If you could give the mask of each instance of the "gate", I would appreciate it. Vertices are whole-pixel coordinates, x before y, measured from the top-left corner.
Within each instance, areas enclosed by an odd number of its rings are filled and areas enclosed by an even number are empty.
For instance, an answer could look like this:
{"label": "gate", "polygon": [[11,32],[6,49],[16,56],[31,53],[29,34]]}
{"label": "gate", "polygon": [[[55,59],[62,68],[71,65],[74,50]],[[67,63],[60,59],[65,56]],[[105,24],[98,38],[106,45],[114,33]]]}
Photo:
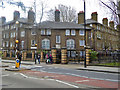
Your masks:
{"label": "gate", "polygon": [[56,58],[56,62],[57,64],[61,63],[61,50],[59,49],[57,49]]}

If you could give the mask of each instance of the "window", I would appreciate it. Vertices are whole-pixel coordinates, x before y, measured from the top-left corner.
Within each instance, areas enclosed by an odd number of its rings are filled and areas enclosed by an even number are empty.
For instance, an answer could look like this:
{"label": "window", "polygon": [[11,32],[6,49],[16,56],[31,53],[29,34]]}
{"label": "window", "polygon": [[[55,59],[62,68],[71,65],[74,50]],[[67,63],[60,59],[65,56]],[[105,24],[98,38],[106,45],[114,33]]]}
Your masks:
{"label": "window", "polygon": [[71,57],[76,57],[76,51],[71,51]]}
{"label": "window", "polygon": [[69,39],[69,41],[68,39],[66,43],[67,45],[67,49],[74,49],[75,47],[75,41],[73,39]]}
{"label": "window", "polygon": [[80,57],[84,57],[85,55],[85,51],[80,51]]}
{"label": "window", "polygon": [[41,35],[45,35],[45,30],[43,28],[41,31]]}
{"label": "window", "polygon": [[15,25],[11,25],[11,29],[14,29],[15,27]]}
{"label": "window", "polygon": [[6,38],[6,35],[5,32],[3,37]]}
{"label": "window", "polygon": [[21,37],[24,37],[25,35],[25,31],[21,31]]}
{"label": "window", "polygon": [[70,35],[70,30],[66,30],[66,35]]}
{"label": "window", "polygon": [[51,35],[51,30],[49,28],[47,31],[47,35]]}
{"label": "window", "polygon": [[24,26],[22,25],[24,24],[20,23],[20,27]]}
{"label": "window", "polygon": [[91,31],[91,39],[93,37],[93,33]]}
{"label": "window", "polygon": [[71,35],[75,35],[75,33],[76,35],[75,30],[71,30]]}
{"label": "window", "polygon": [[10,46],[9,45],[9,41],[6,41],[6,47]]}
{"label": "window", "polygon": [[3,45],[4,48],[5,46],[5,42],[4,41],[2,45]]}
{"label": "window", "polygon": [[10,34],[11,39],[13,36],[12,31]]}
{"label": "window", "polygon": [[56,43],[61,43],[60,36],[56,36]]}
{"label": "window", "polygon": [[79,35],[84,35],[85,34],[84,30],[80,30],[79,33]]}
{"label": "window", "polygon": [[14,38],[16,33],[14,32],[13,32],[13,36]]}
{"label": "window", "polygon": [[11,43],[10,41],[10,47],[14,46],[13,45],[12,41]]}
{"label": "window", "polygon": [[33,31],[31,31],[31,35],[36,35],[36,33],[33,29]]}
{"label": "window", "polygon": [[24,47],[24,41],[21,41],[21,46],[23,50]]}
{"label": "window", "polygon": [[80,46],[84,46],[85,45],[85,41],[84,40],[80,40],[80,42],[79,40]]}
{"label": "window", "polygon": [[7,33],[6,36],[6,38],[9,38],[9,33]]}
{"label": "window", "polygon": [[42,42],[42,48],[45,49],[50,49],[50,40],[46,39],[43,39]]}
{"label": "window", "polygon": [[35,46],[36,43],[35,40],[31,40],[31,45],[34,46]]}

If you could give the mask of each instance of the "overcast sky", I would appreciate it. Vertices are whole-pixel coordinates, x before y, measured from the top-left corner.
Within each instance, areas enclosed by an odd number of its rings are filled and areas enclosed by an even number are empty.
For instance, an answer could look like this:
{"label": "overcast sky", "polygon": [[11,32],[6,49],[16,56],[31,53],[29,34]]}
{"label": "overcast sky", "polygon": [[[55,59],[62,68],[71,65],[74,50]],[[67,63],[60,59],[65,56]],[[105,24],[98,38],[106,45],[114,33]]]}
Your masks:
{"label": "overcast sky", "polygon": [[[106,14],[107,11],[106,10],[99,6],[98,0],[86,0],[86,17],[87,19],[91,18],[91,13],[94,12],[98,12],[98,21],[101,22],[102,22],[102,18],[108,17]],[[55,7],[56,6],[58,6],[58,4],[62,4],[64,5],[71,6],[76,9],[77,13],[80,11],[83,11],[84,9],[84,7],[83,0],[47,0],[47,6],[46,10],[48,10]],[[27,17],[27,12],[25,13],[19,8],[17,6],[13,6],[8,4],[4,2],[5,8],[1,8],[0,6],[0,17],[3,16],[5,16],[7,21],[9,21],[13,19],[13,12],[16,10],[20,11],[21,15],[21,17]],[[12,0],[15,1],[22,1],[25,5],[26,6],[32,6],[32,2],[34,2],[34,0]],[[45,18],[44,16],[43,21],[46,20],[46,16]],[[38,16],[37,18],[37,22],[39,20]],[[106,1],[108,0],[103,0]],[[1,1],[0,4],[1,6]],[[36,0],[38,1],[40,0]],[[42,0],[44,1],[46,0]],[[39,9],[38,7],[37,9]]]}

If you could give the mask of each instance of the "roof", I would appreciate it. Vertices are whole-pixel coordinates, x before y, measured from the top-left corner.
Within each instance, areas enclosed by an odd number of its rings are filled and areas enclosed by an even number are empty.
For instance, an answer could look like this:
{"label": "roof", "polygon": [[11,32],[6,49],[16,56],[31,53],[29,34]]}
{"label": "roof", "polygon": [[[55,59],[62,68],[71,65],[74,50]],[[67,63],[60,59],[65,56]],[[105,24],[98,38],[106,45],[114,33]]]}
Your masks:
{"label": "roof", "polygon": [[[71,22],[59,22],[49,21],[45,21],[41,23],[41,25],[40,23],[38,27],[40,28],[44,28],[55,29],[84,29],[84,25],[83,24],[79,24]],[[86,27],[86,29],[92,29],[90,27]]]}
{"label": "roof", "polygon": [[21,23],[26,23],[31,24],[29,23],[27,18],[20,18],[17,20],[13,20],[5,23],[2,25],[7,25],[17,22],[15,21],[19,21]]}

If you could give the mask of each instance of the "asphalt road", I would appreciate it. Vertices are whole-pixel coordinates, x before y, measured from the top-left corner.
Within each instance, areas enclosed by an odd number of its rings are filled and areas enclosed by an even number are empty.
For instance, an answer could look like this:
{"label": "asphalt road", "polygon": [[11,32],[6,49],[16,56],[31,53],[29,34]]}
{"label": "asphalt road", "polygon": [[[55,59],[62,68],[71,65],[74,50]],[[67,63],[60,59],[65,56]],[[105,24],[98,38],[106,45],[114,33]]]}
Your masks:
{"label": "asphalt road", "polygon": [[[3,67],[2,72],[2,88],[86,88],[90,90],[90,88],[98,88],[102,86],[102,83],[107,83],[108,86],[104,86],[104,87],[108,87],[113,83],[115,86],[113,87],[116,87],[116,84],[118,81],[118,74],[110,73],[99,72],[91,71],[87,71],[71,69],[62,67],[55,67],[51,65],[42,64],[40,65],[23,65],[20,67],[31,68],[31,70],[27,72],[28,71],[22,72],[17,72],[5,71]],[[14,66],[14,64],[10,63],[5,63],[5,65]],[[49,74],[54,74],[51,76],[56,76],[52,79],[53,78],[48,78]],[[101,82],[101,85],[92,85],[90,84],[91,82],[96,84],[100,84]],[[30,73],[34,74],[31,77]],[[88,82],[90,83],[88,85],[87,81]],[[100,83],[98,82],[99,80],[100,82]],[[38,77],[37,75],[38,72]],[[25,73],[26,72],[28,73]],[[88,79],[85,79],[86,78]],[[93,79],[95,80],[92,80]],[[100,81],[101,80],[103,81]],[[107,81],[109,82],[106,82]]]}
{"label": "asphalt road", "polygon": [[[34,77],[30,77],[25,75],[21,73],[18,73],[5,71],[2,73],[2,88],[75,88],[75,84],[73,87],[71,83],[71,87],[70,85],[65,85],[67,84],[60,83],[60,81],[56,81],[51,79],[46,79]],[[76,87],[77,89],[77,86]]]}
{"label": "asphalt road", "polygon": [[103,80],[111,81],[118,82],[118,74],[116,73],[110,73],[100,72],[92,71],[78,70],[65,68],[63,67],[64,68],[58,67],[54,67],[51,65],[43,65],[45,66],[32,67],[32,70],[45,72],[54,73],[66,75],[69,75],[81,77],[90,78],[94,79]]}

